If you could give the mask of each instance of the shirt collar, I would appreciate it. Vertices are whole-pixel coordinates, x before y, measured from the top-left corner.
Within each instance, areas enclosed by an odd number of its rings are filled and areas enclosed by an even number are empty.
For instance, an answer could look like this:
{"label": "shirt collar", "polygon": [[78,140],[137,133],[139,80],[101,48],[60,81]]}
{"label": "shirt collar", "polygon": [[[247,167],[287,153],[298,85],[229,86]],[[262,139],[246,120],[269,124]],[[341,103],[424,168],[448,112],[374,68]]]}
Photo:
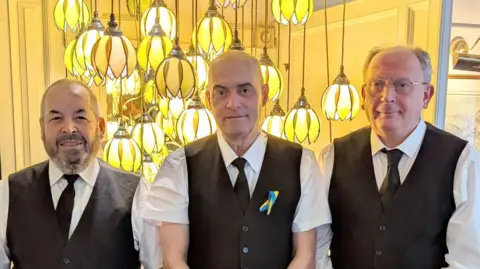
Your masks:
{"label": "shirt collar", "polygon": [[[245,154],[242,157],[246,159],[248,163],[256,173],[260,173],[260,171],[262,164],[264,155],[266,150],[267,136],[265,133],[261,132]],[[227,167],[237,158],[239,157],[228,144],[223,136],[221,132],[217,132],[218,141],[225,165]]]}
{"label": "shirt collar", "polygon": [[[99,164],[97,158],[95,158],[89,166],[83,171],[79,173],[79,175],[86,183],[92,187],[93,187],[95,183],[100,169]],[[63,172],[55,165],[55,163],[50,160],[49,163],[49,176],[50,186],[52,186],[56,184],[63,176]]]}
{"label": "shirt collar", "polygon": [[[396,148],[401,150],[405,154],[409,157],[412,157],[419,149],[424,137],[426,130],[426,125],[423,119],[420,120],[413,132],[398,146]],[[371,131],[371,137],[370,135],[371,142],[371,146],[372,156],[379,152],[384,148],[391,149],[386,147],[375,132]]]}

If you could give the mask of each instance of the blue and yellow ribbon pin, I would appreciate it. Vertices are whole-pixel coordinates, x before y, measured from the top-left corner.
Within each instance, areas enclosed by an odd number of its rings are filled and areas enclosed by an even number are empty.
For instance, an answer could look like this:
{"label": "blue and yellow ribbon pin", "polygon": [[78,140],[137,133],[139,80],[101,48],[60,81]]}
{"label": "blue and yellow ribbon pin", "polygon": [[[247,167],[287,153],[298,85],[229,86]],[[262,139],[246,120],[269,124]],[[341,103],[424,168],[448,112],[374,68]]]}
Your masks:
{"label": "blue and yellow ribbon pin", "polygon": [[279,191],[269,191],[268,199],[267,200],[259,209],[260,213],[261,212],[267,211],[266,215],[270,215],[271,210],[273,207],[276,201],[279,194]]}

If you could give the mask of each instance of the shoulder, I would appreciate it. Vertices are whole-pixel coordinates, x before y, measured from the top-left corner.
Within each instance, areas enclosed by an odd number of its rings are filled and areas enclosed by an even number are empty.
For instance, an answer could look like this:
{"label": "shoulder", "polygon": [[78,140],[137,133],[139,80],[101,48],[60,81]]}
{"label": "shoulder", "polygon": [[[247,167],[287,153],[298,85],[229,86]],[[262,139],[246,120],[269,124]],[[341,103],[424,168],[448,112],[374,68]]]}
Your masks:
{"label": "shoulder", "polygon": [[428,130],[430,134],[441,140],[442,142],[449,143],[454,143],[464,147],[469,143],[465,140],[453,134],[438,128],[427,122],[425,122]]}
{"label": "shoulder", "polygon": [[48,169],[49,160],[37,164],[22,169],[16,172],[11,174],[8,178],[10,182],[20,180],[24,181],[22,180],[32,179],[39,176],[42,173]]}
{"label": "shoulder", "polygon": [[360,140],[364,140],[365,138],[369,138],[371,132],[371,128],[370,126],[366,126],[361,128],[347,134],[341,137],[334,139],[334,144],[337,145],[337,144],[354,143]]}
{"label": "shoulder", "polygon": [[107,163],[101,159],[96,159],[98,160],[101,172],[109,178],[113,180],[110,181],[116,185],[128,190],[135,191],[139,183],[140,179],[140,175],[122,170],[114,167]]}

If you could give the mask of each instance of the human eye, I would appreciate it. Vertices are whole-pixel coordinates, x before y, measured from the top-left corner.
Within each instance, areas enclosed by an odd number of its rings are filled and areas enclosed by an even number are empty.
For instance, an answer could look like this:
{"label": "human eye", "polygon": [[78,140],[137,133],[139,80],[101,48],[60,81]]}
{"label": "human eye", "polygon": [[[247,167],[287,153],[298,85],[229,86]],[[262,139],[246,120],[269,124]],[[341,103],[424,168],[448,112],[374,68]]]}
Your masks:
{"label": "human eye", "polygon": [[409,92],[412,86],[412,83],[408,81],[397,81],[399,82],[395,82],[394,85],[397,92],[401,93],[405,93]]}

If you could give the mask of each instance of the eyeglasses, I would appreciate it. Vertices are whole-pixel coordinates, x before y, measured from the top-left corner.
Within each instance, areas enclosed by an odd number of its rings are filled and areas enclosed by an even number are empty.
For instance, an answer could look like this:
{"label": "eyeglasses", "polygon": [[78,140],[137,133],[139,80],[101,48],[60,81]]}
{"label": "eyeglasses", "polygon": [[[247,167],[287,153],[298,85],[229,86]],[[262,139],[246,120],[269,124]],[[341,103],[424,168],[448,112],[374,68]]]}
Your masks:
{"label": "eyeglasses", "polygon": [[[415,84],[416,85],[430,85],[429,83],[423,82],[414,82],[407,80],[400,80],[396,81],[390,82],[390,87],[392,87],[393,85],[394,91],[398,94],[406,94],[410,93],[413,89]],[[383,80],[374,80],[364,84],[367,88],[367,92],[371,95],[377,95],[381,93],[385,88],[387,84],[387,81]]]}

